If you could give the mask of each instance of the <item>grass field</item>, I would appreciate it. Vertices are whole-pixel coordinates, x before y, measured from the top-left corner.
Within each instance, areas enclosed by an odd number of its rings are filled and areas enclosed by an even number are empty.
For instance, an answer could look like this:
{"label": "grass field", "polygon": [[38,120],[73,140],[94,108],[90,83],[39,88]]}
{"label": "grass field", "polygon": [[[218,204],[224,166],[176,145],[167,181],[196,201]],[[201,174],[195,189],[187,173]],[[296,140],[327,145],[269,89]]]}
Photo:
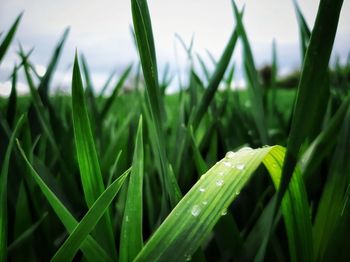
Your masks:
{"label": "grass field", "polygon": [[[12,76],[12,90],[9,98],[0,98],[0,261],[284,261],[349,261],[350,208],[349,204],[350,190],[350,83],[347,74],[350,64],[340,65],[329,73],[329,62],[343,0],[320,0],[315,26],[310,30],[297,4],[293,0],[300,32],[300,42],[303,58],[298,87],[286,89],[279,88],[277,58],[274,51],[269,88],[264,88],[257,69],[242,19],[242,11],[232,2],[236,26],[212,72],[204,62],[199,68],[192,66],[188,72],[189,85],[178,88],[178,93],[168,95],[169,77],[159,76],[150,15],[146,0],[131,0],[135,41],[140,60],[126,69],[115,84],[111,94],[95,91],[106,89],[93,87],[87,63],[77,51],[72,70],[71,95],[51,95],[51,80],[68,34],[64,34],[53,53],[45,75],[39,77],[32,63],[29,50],[18,50],[21,63],[15,66]],[[237,91],[231,89],[234,72],[232,57],[237,41],[242,42],[246,89]],[[20,15],[10,29],[0,36],[0,66],[21,22]],[[29,96],[18,96],[16,90],[18,72],[24,72],[30,91]],[[126,92],[123,87],[127,79],[132,79],[132,89]]]}

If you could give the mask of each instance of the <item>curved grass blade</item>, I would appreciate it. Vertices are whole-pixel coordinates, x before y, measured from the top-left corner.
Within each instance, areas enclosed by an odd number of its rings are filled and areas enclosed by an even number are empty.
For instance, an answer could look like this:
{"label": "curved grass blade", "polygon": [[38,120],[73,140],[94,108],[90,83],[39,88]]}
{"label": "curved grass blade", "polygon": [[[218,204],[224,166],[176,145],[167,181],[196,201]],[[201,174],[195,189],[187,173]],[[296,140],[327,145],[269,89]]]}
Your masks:
{"label": "curved grass blade", "polygon": [[128,175],[131,169],[128,169],[104,191],[92,206],[64,243],[57,252],[54,256],[51,261],[55,262],[60,261],[72,261],[76,253],[83,242],[89,234],[94,228],[103,215],[107,210],[109,206],[119,191]]}
{"label": "curved grass blade", "polygon": [[142,248],[143,244],[142,225],[143,208],[142,204],[143,198],[143,187],[144,165],[143,133],[142,128],[142,115],[139,120],[138,128],[136,138],[132,169],[129,181],[128,189],[120,236],[120,261],[132,261]]}
{"label": "curved grass blade", "polygon": [[[72,102],[73,120],[74,134],[79,167],[82,184],[85,198],[88,207],[91,207],[104,190],[104,186],[96,149],[94,142],[86,105],[85,103],[83,87],[77,56],[76,54],[73,70],[72,85]],[[96,236],[98,240],[108,251],[111,256],[116,257],[116,253],[114,237],[109,212],[107,211],[104,216],[104,217],[96,227]]]}
{"label": "curved grass blade", "polygon": [[[72,233],[75,228],[77,227],[78,223],[74,217],[62,203],[52,191],[45,183],[39,175],[32,166],[26,156],[18,140],[17,141],[17,145],[20,152],[26,164],[30,170],[30,174],[37,184],[54,211],[61,221],[69,233]],[[95,239],[90,236],[88,236],[81,246],[81,249],[87,259],[92,262],[95,261],[112,261],[112,259],[107,255],[105,250],[97,243]]]}
{"label": "curved grass blade", "polygon": [[6,52],[12,41],[16,31],[19,23],[23,14],[22,12],[17,18],[4,38],[0,45],[0,65],[1,63],[3,58],[6,53]]}
{"label": "curved grass blade", "polygon": [[7,221],[8,217],[7,202],[8,200],[7,195],[8,189],[8,185],[7,181],[8,181],[9,166],[11,155],[13,149],[14,141],[24,121],[24,116],[22,115],[17,122],[16,126],[12,134],[9,142],[7,148],[4,159],[2,164],[0,176],[0,261],[3,262],[7,261]]}
{"label": "curved grass blade", "polygon": [[311,34],[311,32],[303,15],[299,6],[297,2],[297,0],[292,0],[295,10],[299,27],[300,41],[301,48],[302,54],[302,59],[304,59],[306,54],[307,48],[310,40]]}
{"label": "curved grass blade", "polygon": [[[182,261],[189,259],[210,232],[223,213],[240,192],[242,188],[246,185],[256,169],[263,161],[269,170],[276,186],[279,184],[282,163],[284,156],[284,149],[279,146],[275,146],[256,149],[252,149],[244,148],[235,153],[230,152],[207,172],[201,178],[182,199],[146,244],[134,261]],[[300,245],[304,245],[311,237],[311,226],[310,217],[308,210],[306,193],[301,180],[297,175],[296,181],[290,189],[290,194],[285,199],[285,220],[291,244],[291,249],[294,253],[293,244],[300,252],[311,252],[306,250],[311,244],[311,242],[300,250],[297,241],[301,241]],[[300,199],[301,205],[297,202],[293,204],[294,198]],[[292,208],[295,214],[290,214],[290,212]],[[305,241],[300,240],[306,236]]]}

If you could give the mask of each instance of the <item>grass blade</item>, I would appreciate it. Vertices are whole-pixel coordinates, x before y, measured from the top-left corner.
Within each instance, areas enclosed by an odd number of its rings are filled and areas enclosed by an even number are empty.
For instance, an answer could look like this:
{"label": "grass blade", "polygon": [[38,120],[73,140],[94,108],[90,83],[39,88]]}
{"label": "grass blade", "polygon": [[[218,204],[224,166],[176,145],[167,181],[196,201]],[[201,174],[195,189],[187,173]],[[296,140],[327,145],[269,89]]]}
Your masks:
{"label": "grass blade", "polygon": [[22,12],[17,18],[4,38],[0,45],[0,65],[2,61],[2,60],[6,53],[6,52],[12,41],[18,26],[20,21],[23,14]]}
{"label": "grass blade", "polygon": [[[30,174],[37,184],[51,206],[69,233],[73,232],[73,230],[78,226],[78,222],[52,191],[45,183],[39,175],[32,166],[26,156],[18,140],[17,141],[17,145],[22,156],[26,164],[30,170]],[[102,247],[89,235],[83,244],[82,244],[81,248],[84,254],[89,261],[113,261],[106,253]]]}
{"label": "grass blade", "polygon": [[[249,180],[258,166],[262,161],[267,166],[276,185],[279,184],[282,163],[284,156],[284,149],[278,146],[253,149],[244,148],[236,153],[231,152],[227,154],[225,158],[220,161],[209,170],[191,189],[182,199],[154,234],[146,244],[134,261],[154,261],[158,260],[179,261],[183,261],[190,258],[220,218],[222,213],[237,196]],[[304,216],[307,212],[308,208],[304,205],[306,200],[305,192],[298,185],[291,189],[291,196],[286,197],[287,209],[292,205],[293,197],[297,196],[303,198],[304,203],[301,207],[296,206],[298,213],[295,214],[295,218],[291,216],[286,221],[291,229],[299,226],[294,223],[304,217],[307,221],[311,217],[308,215]],[[307,236],[307,231],[302,233]],[[311,234],[305,241],[311,237]],[[291,230],[290,234],[294,234]],[[300,227],[298,232],[301,232]],[[311,232],[311,225],[309,231]]]}
{"label": "grass blade", "polygon": [[7,205],[8,197],[7,199],[8,185],[8,180],[9,166],[11,155],[13,149],[14,141],[24,121],[24,116],[22,115],[19,119],[9,141],[1,169],[0,184],[0,261],[5,262],[7,259],[7,222],[8,214]]}
{"label": "grass blade", "polygon": [[142,221],[143,209],[142,205],[143,197],[143,190],[144,162],[143,140],[142,121],[142,117],[140,117],[136,137],[136,141],[133,160],[132,169],[129,181],[128,191],[125,205],[120,237],[120,261],[132,261],[142,248],[143,244],[142,227]]}
{"label": "grass blade", "polygon": [[129,173],[130,169],[129,169],[108,187],[100,196],[92,206],[87,213],[73,231],[51,260],[52,262],[63,261],[72,261],[75,255],[82,243],[93,229],[106,211],[113,200],[119,191],[123,184]]}
{"label": "grass blade", "polygon": [[[90,208],[104,190],[104,185],[97,154],[92,134],[92,132],[86,106],[84,96],[83,86],[78,61],[76,54],[73,70],[72,85],[72,100],[73,120],[74,134],[81,179],[85,198],[87,204]],[[112,226],[108,210],[96,229],[96,233],[98,239],[113,257],[116,257],[116,252],[114,244],[115,243],[113,233]]]}

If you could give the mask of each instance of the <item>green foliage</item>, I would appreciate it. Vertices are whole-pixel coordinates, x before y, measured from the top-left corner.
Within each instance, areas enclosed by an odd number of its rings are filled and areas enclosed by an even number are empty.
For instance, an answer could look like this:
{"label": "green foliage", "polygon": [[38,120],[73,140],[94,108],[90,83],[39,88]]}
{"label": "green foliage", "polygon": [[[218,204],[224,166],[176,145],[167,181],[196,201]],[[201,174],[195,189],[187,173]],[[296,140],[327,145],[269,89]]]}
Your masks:
{"label": "green foliage", "polygon": [[[233,14],[236,24],[220,58],[216,60],[208,50],[210,65],[194,51],[194,40],[188,45],[177,35],[192,64],[188,72],[189,84],[170,96],[166,92],[174,76],[168,66],[159,80],[155,44],[152,31],[151,17],[146,0],[131,0],[134,36],[140,59],[124,69],[117,79],[109,96],[106,91],[116,73],[112,73],[98,95],[92,83],[87,61],[81,56],[82,74],[76,54],[73,67],[71,95],[51,95],[53,77],[68,34],[66,29],[54,50],[43,78],[36,73],[29,52],[19,49],[20,64],[15,65],[11,75],[12,89],[9,98],[0,98],[0,159],[1,165],[0,188],[0,261],[117,261],[268,261],[349,261],[350,178],[349,174],[350,108],[349,82],[343,76],[350,67],[337,65],[329,74],[329,61],[343,0],[321,0],[314,28],[310,31],[297,3],[293,0],[300,34],[300,42],[304,60],[297,89],[279,89],[277,44],[273,46],[270,88],[264,88],[260,80],[243,20],[243,15],[233,1]],[[236,67],[232,57],[238,41],[242,41],[242,53],[247,86],[245,90],[231,90]],[[0,43],[0,63],[11,44],[20,21],[21,14]],[[30,92],[29,97],[18,96],[16,89],[19,73],[24,73]],[[126,82],[131,83],[133,90],[123,90]]]}

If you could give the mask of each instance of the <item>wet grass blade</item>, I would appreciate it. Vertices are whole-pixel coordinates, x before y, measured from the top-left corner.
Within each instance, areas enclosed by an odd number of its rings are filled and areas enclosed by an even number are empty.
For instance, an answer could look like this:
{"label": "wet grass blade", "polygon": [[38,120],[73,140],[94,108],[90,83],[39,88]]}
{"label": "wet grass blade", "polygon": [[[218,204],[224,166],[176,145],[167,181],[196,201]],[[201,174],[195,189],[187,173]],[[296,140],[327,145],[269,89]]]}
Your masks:
{"label": "wet grass blade", "polygon": [[[77,56],[76,54],[73,70],[72,85],[72,102],[73,120],[74,134],[80,174],[85,198],[88,207],[91,207],[104,190],[104,186],[98,158],[93,137],[84,96],[84,92]],[[96,228],[96,235],[98,239],[113,257],[116,257],[116,252],[114,244],[114,239],[111,221],[109,215],[108,210]]]}
{"label": "wet grass blade", "polygon": [[24,116],[22,115],[17,122],[16,126],[12,134],[9,142],[7,148],[4,159],[2,164],[0,176],[0,261],[3,262],[7,261],[7,241],[8,237],[7,234],[8,229],[8,225],[7,221],[8,217],[7,203],[8,199],[7,195],[8,193],[8,182],[9,166],[11,155],[13,149],[14,141],[24,121]]}
{"label": "wet grass blade", "polygon": [[4,38],[0,44],[0,65],[2,61],[2,60],[6,53],[6,52],[12,41],[18,26],[20,21],[23,14],[22,12],[17,18]]}
{"label": "wet grass blade", "polygon": [[[149,240],[134,261],[154,261],[158,260],[179,261],[183,261],[190,258],[214,226],[221,216],[247,183],[256,169],[263,161],[267,168],[271,171],[271,177],[278,186],[281,173],[282,162],[284,157],[284,149],[278,146],[255,149],[245,148],[235,153],[231,152],[227,154],[225,158],[220,161],[215,165],[205,174],[200,179],[181,200],[178,204]],[[291,188],[292,195],[286,199],[286,213],[290,212],[290,207],[295,207],[297,213],[286,218],[286,222],[290,229],[298,229],[299,234],[302,231],[304,224],[299,228],[295,221],[311,220],[309,214],[305,215],[308,211],[306,194],[298,183],[303,181],[299,180],[295,187]],[[292,203],[295,196],[304,198],[303,203],[300,207]],[[311,234],[304,240],[307,241],[311,238]],[[291,230],[289,233],[293,236],[294,232]],[[299,237],[294,240],[299,242]],[[307,235],[307,231],[302,234]],[[308,230],[311,231],[311,225]]]}
{"label": "wet grass blade", "polygon": [[[72,233],[78,224],[77,220],[74,217],[45,183],[39,175],[32,166],[26,156],[18,140],[17,141],[17,145],[24,160],[30,172],[29,173],[38,185],[40,189],[56,214],[59,218],[69,233]],[[90,261],[112,261],[112,259],[108,256],[103,248],[90,236],[88,236],[81,246],[81,250],[82,250],[86,258]]]}
{"label": "wet grass blade", "polygon": [[140,117],[136,137],[132,168],[128,186],[128,191],[124,210],[123,219],[120,236],[120,261],[132,261],[142,248],[143,244],[142,226],[143,208],[142,202],[143,200],[143,187],[144,165],[143,133],[142,128],[142,117]]}
{"label": "wet grass blade", "polygon": [[70,235],[54,256],[51,261],[55,262],[62,261],[72,261],[79,248],[83,242],[96,225],[106,211],[113,200],[119,191],[123,184],[129,173],[130,169],[129,169],[109,186],[99,197],[79,223]]}

